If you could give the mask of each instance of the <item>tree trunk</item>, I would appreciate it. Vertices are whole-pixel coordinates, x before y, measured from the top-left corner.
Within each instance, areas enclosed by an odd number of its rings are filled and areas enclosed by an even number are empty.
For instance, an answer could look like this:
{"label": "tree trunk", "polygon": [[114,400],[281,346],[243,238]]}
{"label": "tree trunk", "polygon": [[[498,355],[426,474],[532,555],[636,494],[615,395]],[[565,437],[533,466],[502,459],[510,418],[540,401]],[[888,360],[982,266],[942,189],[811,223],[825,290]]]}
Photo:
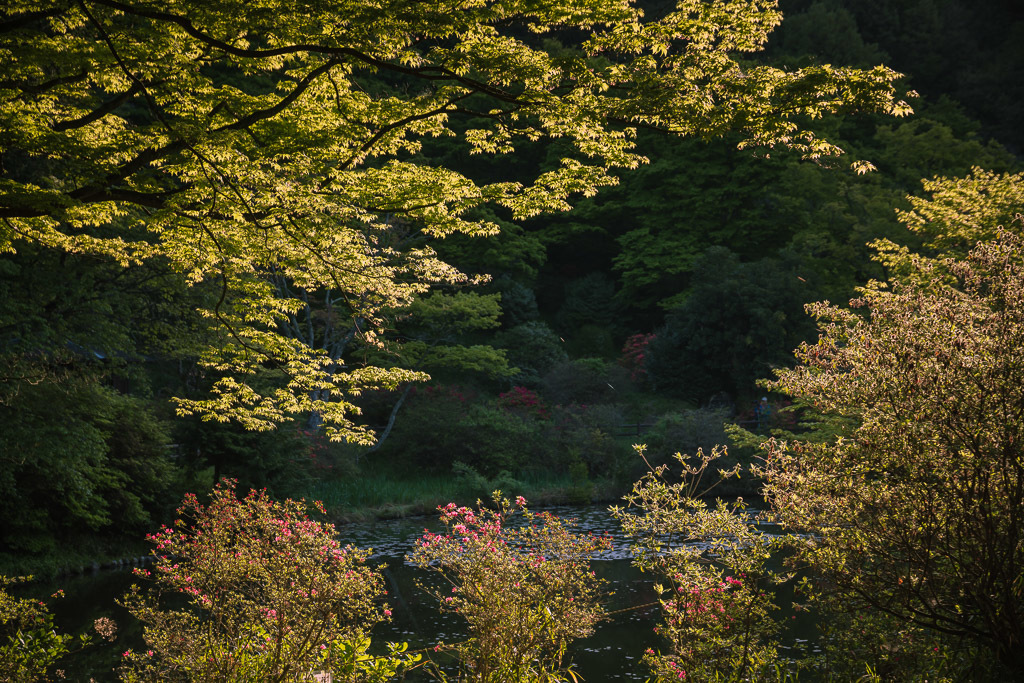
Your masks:
{"label": "tree trunk", "polygon": [[406,399],[413,386],[411,383],[406,385],[391,411],[387,425],[375,444],[365,452],[368,454],[374,452],[379,448],[391,432],[399,410]]}

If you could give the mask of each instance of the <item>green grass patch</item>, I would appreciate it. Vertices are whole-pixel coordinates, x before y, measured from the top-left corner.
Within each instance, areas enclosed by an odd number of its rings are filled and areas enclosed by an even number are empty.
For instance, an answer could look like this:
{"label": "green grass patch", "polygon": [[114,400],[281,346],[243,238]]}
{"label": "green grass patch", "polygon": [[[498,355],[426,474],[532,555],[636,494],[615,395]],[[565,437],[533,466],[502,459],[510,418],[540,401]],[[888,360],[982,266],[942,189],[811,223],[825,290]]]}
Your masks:
{"label": "green grass patch", "polygon": [[449,475],[437,475],[425,474],[412,478],[398,478],[382,473],[368,473],[343,479],[317,482],[312,488],[308,497],[322,501],[326,508],[334,514],[350,515],[359,511],[368,511],[374,516],[381,516],[373,512],[399,508],[427,506],[431,509],[438,504],[460,498],[463,493],[458,480]]}
{"label": "green grass patch", "polygon": [[[453,502],[462,505],[472,505],[479,499],[487,499],[493,489],[501,489],[506,496],[524,495],[532,506],[586,502],[580,499],[581,484],[568,474],[532,470],[513,476],[505,476],[490,480],[480,478],[437,473],[420,473],[413,476],[398,477],[392,472],[371,471],[338,480],[323,480],[312,486],[305,498],[322,501],[332,519],[341,522],[391,518],[423,514],[433,514],[438,506]],[[607,482],[587,482],[587,496],[597,500],[609,500],[621,495],[614,484]]]}

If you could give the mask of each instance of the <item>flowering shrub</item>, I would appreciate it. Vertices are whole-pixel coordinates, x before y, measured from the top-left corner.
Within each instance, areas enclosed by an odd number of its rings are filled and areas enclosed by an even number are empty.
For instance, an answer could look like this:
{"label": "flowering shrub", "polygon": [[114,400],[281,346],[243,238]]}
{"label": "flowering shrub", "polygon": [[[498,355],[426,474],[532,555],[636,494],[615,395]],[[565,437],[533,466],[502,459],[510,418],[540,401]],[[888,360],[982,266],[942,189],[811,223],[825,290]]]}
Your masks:
{"label": "flowering shrub", "polygon": [[535,392],[520,386],[515,386],[510,391],[499,394],[498,405],[506,411],[546,421],[549,417],[549,411]]}
{"label": "flowering shrub", "polygon": [[640,382],[647,378],[647,371],[645,364],[648,346],[653,339],[657,336],[652,333],[631,335],[624,343],[619,361],[619,365],[629,370],[631,379],[635,382]]}
{"label": "flowering shrub", "polygon": [[[32,577],[11,579],[0,575],[0,680],[16,683],[48,680],[48,672],[56,662],[71,651],[70,645],[76,640],[72,635],[58,633],[54,627],[53,618],[43,601],[28,599],[19,599],[10,595],[5,588],[9,585],[28,580]],[[78,642],[81,647],[89,642],[88,636],[80,636]],[[59,592],[52,597],[59,597],[63,594]]]}
{"label": "flowering shrub", "polygon": [[306,429],[302,429],[297,432],[302,441],[304,454],[308,459],[308,463],[318,476],[330,475],[334,468],[330,451],[330,442],[326,435]]}
{"label": "flowering shrub", "polygon": [[[462,669],[460,680],[496,683],[563,680],[568,670],[563,664],[566,649],[571,640],[589,635],[603,612],[598,602],[600,583],[589,567],[589,557],[594,551],[608,547],[607,539],[573,534],[570,523],[546,513],[531,513],[526,507],[526,501],[520,496],[512,503],[497,491],[493,493],[495,509],[458,507],[453,503],[439,509],[445,533],[424,533],[409,559],[418,566],[439,573],[441,588],[423,587],[438,600],[442,610],[458,613],[468,621],[471,638],[450,648],[442,644],[435,649],[451,649],[459,656]],[[514,518],[521,518],[522,525],[510,526]],[[441,670],[434,671],[440,678],[447,679]]]}
{"label": "flowering shrub", "polygon": [[[720,501],[712,508],[702,498],[710,488],[704,478],[713,462],[724,456],[726,450],[716,448],[706,455],[700,451],[692,458],[676,455],[683,469],[681,479],[670,484],[667,464],[651,469],[624,499],[638,514],[617,507],[612,510],[627,535],[636,539],[633,563],[661,578],[657,586],[663,621],[655,630],[668,642],[666,652],[647,651],[643,659],[659,680],[764,680],[765,676],[776,676],[776,638],[780,628],[771,614],[777,609],[771,599],[772,587],[790,578],[767,569],[767,562],[778,541],[758,532],[741,499],[730,505]],[[739,475],[738,465],[729,471],[720,471],[717,477],[726,478]]]}
{"label": "flowering shrub", "polygon": [[[404,646],[392,646],[392,657],[376,658],[367,655],[369,628],[390,615],[388,607],[374,603],[384,590],[381,575],[363,564],[368,552],[339,545],[332,526],[308,518],[304,502],[270,500],[264,492],[252,492],[241,500],[235,499],[234,482],[224,481],[214,489],[211,503],[205,507],[190,493],[177,512],[182,517],[149,537],[156,560],[154,571],[136,569],[136,574],[154,580],[156,589],[144,594],[135,585],[123,603],[144,625],[147,652],[125,651],[121,674],[124,681],[281,681],[308,680],[314,671],[330,671],[335,681],[385,680],[413,659],[399,654]],[[167,592],[186,599],[186,609],[168,609],[161,606]]]}
{"label": "flowering shrub", "polygon": [[[818,341],[797,349],[798,367],[778,372],[778,380],[764,386],[785,393],[818,414],[819,432],[766,443],[765,494],[785,526],[809,532],[802,543],[794,544],[795,558],[810,571],[809,599],[831,612],[858,614],[869,610],[891,615],[896,626],[876,629],[882,633],[913,628],[946,636],[949,646],[972,655],[989,673],[973,672],[964,679],[1024,680],[1024,475],[1024,294],[1024,248],[1019,223],[992,242],[977,243],[966,260],[933,261],[906,255],[905,275],[888,283],[872,282],[846,310],[823,302],[808,307],[820,326]],[[857,645],[865,652],[871,642],[884,645],[871,658],[896,665],[893,645],[872,636]]]}

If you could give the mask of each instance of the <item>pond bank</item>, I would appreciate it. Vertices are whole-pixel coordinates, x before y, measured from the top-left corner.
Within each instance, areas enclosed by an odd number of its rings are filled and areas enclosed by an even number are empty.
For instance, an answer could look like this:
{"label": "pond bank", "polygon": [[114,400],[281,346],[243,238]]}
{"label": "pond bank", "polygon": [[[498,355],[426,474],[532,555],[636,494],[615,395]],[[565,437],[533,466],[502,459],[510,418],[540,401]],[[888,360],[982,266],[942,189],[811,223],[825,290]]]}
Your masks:
{"label": "pond bank", "polygon": [[[33,583],[143,565],[153,562],[149,544],[142,539],[122,540],[107,538],[91,544],[87,541],[72,547],[63,547],[52,553],[35,557],[20,555],[0,555],[0,576],[34,576]],[[455,490],[424,495],[418,490],[419,500],[391,502],[351,509],[327,503],[328,520],[340,528],[354,524],[371,524],[376,522],[436,516],[438,506],[453,502],[463,505],[474,505],[476,498],[488,500],[490,491],[481,490],[476,493]],[[529,483],[515,490],[515,494],[523,493],[534,507],[546,507],[562,505],[610,505],[620,501],[624,491],[621,484],[608,481],[586,482],[586,486],[573,485],[551,486],[551,482]],[[322,500],[330,497],[321,495],[330,491],[314,491],[306,498],[310,500]],[[403,482],[391,481],[388,490],[401,490]]]}
{"label": "pond bank", "polygon": [[[331,522],[337,525],[342,525],[394,520],[415,517],[436,515],[438,506],[453,502],[463,505],[473,505],[476,500],[488,500],[490,491],[480,493],[475,496],[438,497],[407,503],[386,503],[381,505],[353,510],[333,510],[328,506],[328,516]],[[545,507],[571,505],[611,505],[621,501],[621,497],[625,492],[621,485],[605,482],[599,482],[591,485],[585,492],[576,487],[570,487],[520,491],[505,491],[517,495],[521,492],[529,501],[531,507]]]}

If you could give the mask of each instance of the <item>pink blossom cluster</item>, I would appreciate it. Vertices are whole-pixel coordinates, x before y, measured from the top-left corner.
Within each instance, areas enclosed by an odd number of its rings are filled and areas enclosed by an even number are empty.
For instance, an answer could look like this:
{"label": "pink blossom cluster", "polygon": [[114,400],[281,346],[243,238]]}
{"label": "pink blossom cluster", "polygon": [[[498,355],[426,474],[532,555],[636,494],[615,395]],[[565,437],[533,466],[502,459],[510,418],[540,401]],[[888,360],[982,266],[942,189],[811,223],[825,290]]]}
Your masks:
{"label": "pink blossom cluster", "polygon": [[[209,613],[212,623],[234,624],[236,619],[218,620],[217,614],[229,612],[246,618],[267,632],[258,640],[224,635],[227,641],[243,648],[255,647],[259,657],[279,656],[283,652],[304,652],[323,643],[304,634],[340,633],[346,626],[338,619],[344,614],[364,629],[391,615],[390,609],[375,600],[383,591],[382,576],[361,564],[369,552],[343,547],[334,537],[334,527],[308,518],[305,502],[273,502],[264,491],[253,491],[240,500],[234,496],[234,483],[229,481],[216,487],[210,505],[201,505],[196,495],[187,496],[178,511],[180,518],[147,537],[155,547],[155,572],[139,569],[134,573],[187,597],[193,606]],[[148,599],[141,595],[133,601],[141,615],[151,614]],[[285,642],[295,643],[298,650],[281,649]],[[133,665],[146,666],[132,655]],[[236,645],[223,650],[230,655]]]}
{"label": "pink blossom cluster", "polygon": [[629,337],[624,344],[619,362],[621,366],[629,369],[633,380],[638,381],[647,376],[645,365],[648,345],[657,337],[652,333],[647,334],[636,334]]}
{"label": "pink blossom cluster", "polygon": [[515,386],[510,391],[499,394],[498,403],[499,407],[508,412],[524,414],[544,420],[549,419],[550,415],[547,408],[536,393],[529,389],[519,386]]}

